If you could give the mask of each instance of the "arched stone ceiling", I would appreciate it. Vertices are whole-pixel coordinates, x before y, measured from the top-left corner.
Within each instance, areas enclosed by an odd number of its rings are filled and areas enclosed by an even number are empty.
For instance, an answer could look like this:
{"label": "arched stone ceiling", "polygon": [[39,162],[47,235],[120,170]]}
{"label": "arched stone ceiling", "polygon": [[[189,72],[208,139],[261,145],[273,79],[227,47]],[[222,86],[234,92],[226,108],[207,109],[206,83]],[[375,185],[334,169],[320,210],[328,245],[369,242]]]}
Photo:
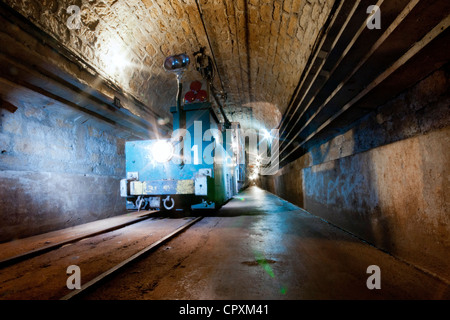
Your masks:
{"label": "arched stone ceiling", "polygon": [[[172,119],[168,108],[175,104],[176,86],[175,76],[164,71],[162,65],[166,56],[184,52],[191,56],[202,47],[206,47],[207,54],[214,56],[218,70],[214,83],[216,88],[227,93],[227,100],[223,108],[231,121],[240,121],[244,127],[260,127],[273,128],[278,125],[296,87],[314,44],[330,12],[334,0],[160,0],[6,0],[5,2],[40,28],[54,37],[66,47],[91,65],[102,75],[161,115],[161,119]],[[77,20],[72,20],[75,14],[67,9],[73,5],[80,8],[81,23],[78,29],[68,28]],[[201,77],[191,64],[184,78],[186,83]]]}

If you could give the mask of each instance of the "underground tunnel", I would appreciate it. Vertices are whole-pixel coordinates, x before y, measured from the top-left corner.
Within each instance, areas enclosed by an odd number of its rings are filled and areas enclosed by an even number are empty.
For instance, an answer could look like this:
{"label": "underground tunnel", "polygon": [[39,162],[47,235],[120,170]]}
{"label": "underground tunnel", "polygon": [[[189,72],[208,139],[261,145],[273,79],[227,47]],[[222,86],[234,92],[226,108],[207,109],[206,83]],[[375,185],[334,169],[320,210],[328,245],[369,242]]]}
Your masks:
{"label": "underground tunnel", "polygon": [[[450,299],[450,103],[449,88],[450,2],[439,0],[266,0],[88,0],[1,0],[0,5],[0,295],[0,300],[44,300],[67,299],[120,300],[446,300]],[[225,315],[237,313],[268,314],[263,304],[237,310],[228,305],[210,312]],[[181,314],[206,313],[207,309],[176,309]]]}

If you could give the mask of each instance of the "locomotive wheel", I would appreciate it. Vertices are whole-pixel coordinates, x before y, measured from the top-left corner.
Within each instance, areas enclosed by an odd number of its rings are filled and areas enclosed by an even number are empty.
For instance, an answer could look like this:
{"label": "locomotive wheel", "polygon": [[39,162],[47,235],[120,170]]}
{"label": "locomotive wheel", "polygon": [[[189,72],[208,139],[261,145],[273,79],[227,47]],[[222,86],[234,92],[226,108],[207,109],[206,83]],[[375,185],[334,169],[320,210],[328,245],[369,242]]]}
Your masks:
{"label": "locomotive wheel", "polygon": [[175,206],[175,200],[169,196],[166,197],[166,198],[162,200],[164,208],[169,211],[173,209]]}

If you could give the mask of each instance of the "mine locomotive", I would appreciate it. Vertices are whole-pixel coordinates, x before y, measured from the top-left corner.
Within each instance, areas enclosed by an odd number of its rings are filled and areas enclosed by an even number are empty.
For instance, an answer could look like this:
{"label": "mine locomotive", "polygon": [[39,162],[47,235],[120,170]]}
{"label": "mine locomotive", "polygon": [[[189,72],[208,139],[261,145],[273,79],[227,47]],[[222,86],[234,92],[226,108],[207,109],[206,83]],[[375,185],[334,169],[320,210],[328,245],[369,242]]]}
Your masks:
{"label": "mine locomotive", "polygon": [[220,122],[213,108],[212,102],[208,98],[209,92],[208,81],[206,90],[202,90],[202,84],[199,80],[192,82],[189,90],[181,100],[182,92],[181,76],[183,70],[189,63],[189,57],[183,54],[167,58],[164,64],[165,69],[176,73],[178,85],[177,104],[170,110],[173,115],[173,130],[171,136],[164,139],[137,141],[128,141],[125,145],[126,167],[126,178],[120,181],[120,192],[122,197],[126,198],[127,209],[134,210],[148,209],[169,210],[214,209],[219,208],[243,188],[245,179],[245,151],[240,131],[239,123],[231,123],[227,120]]}

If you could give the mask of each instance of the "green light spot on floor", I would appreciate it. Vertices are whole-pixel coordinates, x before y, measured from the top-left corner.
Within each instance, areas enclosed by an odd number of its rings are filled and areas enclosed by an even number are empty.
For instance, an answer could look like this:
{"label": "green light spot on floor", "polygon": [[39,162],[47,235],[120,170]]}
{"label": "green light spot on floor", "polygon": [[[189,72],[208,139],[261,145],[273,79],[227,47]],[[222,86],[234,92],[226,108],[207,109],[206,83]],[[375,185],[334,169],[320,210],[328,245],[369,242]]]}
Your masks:
{"label": "green light spot on floor", "polygon": [[[255,252],[255,259],[258,264],[273,278],[275,278],[274,272],[269,264],[269,261],[266,259],[265,258],[263,254],[259,252]],[[270,260],[271,263],[273,263],[276,261]]]}
{"label": "green light spot on floor", "polygon": [[[263,269],[271,278],[275,279],[275,275],[273,270],[270,265],[276,262],[275,260],[267,259],[265,257],[263,253],[262,252],[254,251],[255,259],[256,263],[258,263]],[[280,284],[280,294],[285,295],[287,291],[286,287]]]}
{"label": "green light spot on floor", "polygon": [[281,294],[284,295],[286,294],[287,289],[283,286],[281,286],[280,291]]}

